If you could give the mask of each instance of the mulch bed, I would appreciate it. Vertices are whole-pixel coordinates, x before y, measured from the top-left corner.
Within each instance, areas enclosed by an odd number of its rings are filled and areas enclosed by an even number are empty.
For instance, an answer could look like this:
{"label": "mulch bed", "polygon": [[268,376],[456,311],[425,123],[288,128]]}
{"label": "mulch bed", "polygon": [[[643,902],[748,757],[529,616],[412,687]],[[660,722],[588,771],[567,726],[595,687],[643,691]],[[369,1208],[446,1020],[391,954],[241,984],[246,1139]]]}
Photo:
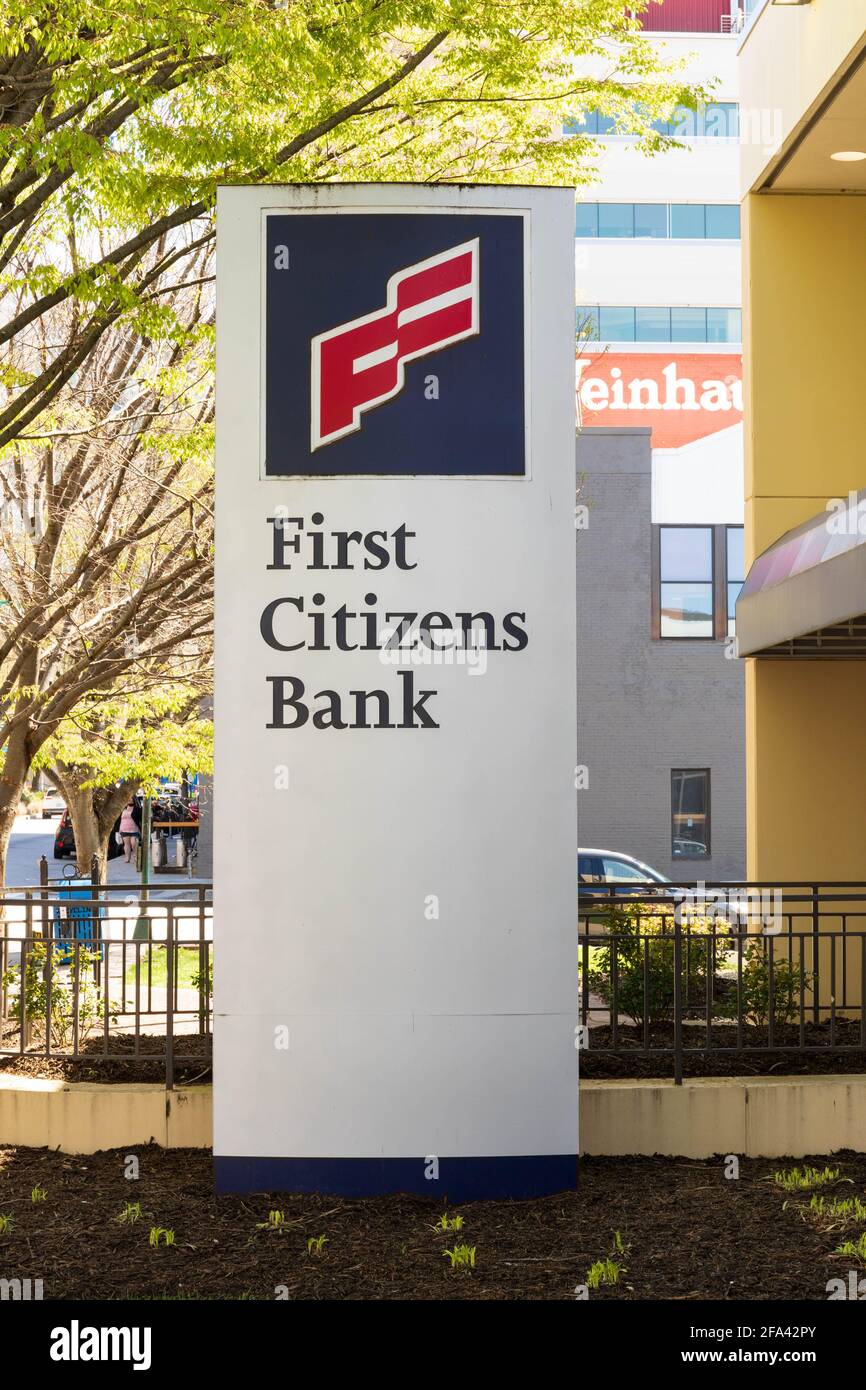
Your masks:
{"label": "mulch bed", "polygon": [[[829,1024],[805,1025],[805,1043],[816,1050],[802,1053],[768,1051],[766,1028],[743,1026],[743,1045],[763,1049],[758,1052],[735,1054],[736,1028],[718,1024],[711,1029],[712,1054],[701,1056],[685,1054],[684,1073],[685,1077],[866,1073],[866,1050],[861,1046],[859,1021],[838,1020],[832,1047]],[[136,1083],[165,1081],[164,1036],[141,1035],[138,1058],[133,1037],[113,1034],[108,1042],[112,1056],[102,1057],[103,1040],[101,1034],[83,1041],[79,1059],[62,1054],[49,1057],[36,1053],[0,1057],[0,1072],[73,1082]],[[600,1050],[611,1045],[610,1027],[591,1028],[588,1048],[580,1053],[580,1072],[585,1079],[616,1078],[671,1078],[673,1074],[673,1024],[653,1024],[649,1031],[650,1048],[657,1050],[654,1056],[639,1055],[644,1045],[643,1029],[620,1024],[618,1039],[620,1055],[606,1055]],[[179,1035],[175,1040],[175,1055],[192,1060],[175,1063],[176,1086],[211,1083],[212,1035]],[[782,1047],[799,1045],[799,1028],[795,1025],[776,1025],[775,1042]],[[689,1024],[684,1027],[685,1048],[706,1046],[706,1027]],[[148,1061],[148,1052],[158,1054]]]}
{"label": "mulch bed", "polygon": [[[140,1056],[135,1057],[135,1038],[125,1035],[112,1035],[109,1039],[110,1057],[101,1056],[104,1045],[102,1035],[85,1038],[79,1049],[82,1055],[77,1058],[57,1053],[49,1057],[33,1052],[22,1055],[0,1056],[0,1071],[28,1077],[81,1082],[128,1083],[165,1083],[165,1037],[142,1035],[139,1041]],[[175,1086],[211,1083],[212,1036],[203,1034],[177,1035],[174,1041],[174,1056],[194,1059],[175,1064]],[[159,1054],[149,1061],[148,1052]]]}
{"label": "mulch bed", "polygon": [[[743,1027],[743,1046],[759,1048],[763,1051],[736,1053],[737,1029],[729,1024],[710,1027],[710,1047],[718,1050],[698,1057],[685,1052],[683,1070],[684,1077],[841,1074],[866,1072],[866,1056],[858,1021],[837,1020],[833,1046],[829,1023],[805,1025],[805,1044],[816,1051],[787,1053],[768,1049],[767,1029],[749,1025]],[[580,1075],[586,1079],[615,1078],[671,1078],[673,1074],[673,1023],[653,1024],[649,1030],[649,1048],[669,1050],[648,1056],[637,1053],[645,1046],[643,1028],[620,1024],[617,1044],[624,1052],[608,1056],[599,1050],[611,1046],[611,1029],[607,1026],[589,1029],[589,1047],[580,1054]],[[799,1047],[799,1025],[776,1025],[773,1038],[777,1047]],[[707,1046],[707,1027],[690,1024],[683,1027],[684,1049]],[[847,1047],[859,1050],[842,1051]]]}
{"label": "mulch bed", "polygon": [[[776,1075],[816,1075],[866,1072],[866,1049],[862,1047],[859,1021],[837,1020],[833,1045],[829,1023],[805,1025],[804,1036],[809,1052],[783,1052],[768,1049],[767,1028],[743,1026],[743,1046],[762,1050],[736,1054],[736,1028],[727,1024],[712,1026],[710,1036],[713,1051],[708,1055],[684,1055],[685,1077]],[[97,1034],[81,1043],[79,1058],[57,1053],[48,1059],[40,1053],[0,1056],[0,1071],[29,1077],[82,1082],[128,1083],[165,1082],[164,1036],[141,1035],[137,1058],[133,1037],[113,1034],[109,1041],[111,1056],[102,1056],[103,1038]],[[671,1078],[673,1074],[673,1023],[658,1023],[649,1028],[649,1045],[656,1055],[639,1055],[644,1046],[643,1028],[622,1024],[618,1032],[619,1055],[607,1055],[601,1050],[611,1045],[610,1027],[591,1028],[588,1049],[581,1052],[580,1069],[583,1078]],[[175,1055],[189,1060],[175,1062],[175,1085],[211,1083],[212,1035],[194,1034],[175,1037]],[[799,1026],[778,1024],[774,1032],[777,1046],[799,1047]],[[706,1047],[706,1026],[691,1023],[684,1027],[684,1047]]]}
{"label": "mulch bed", "polygon": [[[602,1158],[582,1160],[577,1191],[528,1202],[468,1203],[451,1211],[464,1217],[461,1232],[444,1234],[431,1228],[445,1208],[442,1202],[405,1196],[351,1201],[327,1196],[291,1195],[215,1196],[209,1152],[139,1147],[140,1180],[125,1179],[126,1150],[76,1157],[42,1149],[0,1149],[0,1213],[11,1215],[12,1228],[0,1237],[0,1277],[43,1278],[46,1300],[155,1298],[274,1299],[282,1285],[291,1299],[571,1300],[593,1263],[614,1252],[616,1231],[626,1248],[620,1284],[591,1291],[591,1300],[793,1299],[826,1300],[826,1283],[857,1263],[833,1252],[847,1233],[819,1228],[805,1213],[810,1194],[789,1198],[771,1179],[782,1160],[741,1160],[738,1180],[725,1179],[723,1159]],[[866,1194],[866,1156],[847,1153],[805,1161],[841,1169],[841,1179],[820,1192],[847,1197]],[[442,1251],[458,1242],[476,1247],[475,1269],[452,1271]],[[121,1225],[113,1218],[130,1201],[140,1202],[143,1216],[133,1225]],[[175,1245],[152,1248],[148,1242],[152,1225],[175,1231]],[[282,1232],[256,1229],[272,1209],[284,1212]],[[321,1255],[307,1252],[308,1237],[327,1236]],[[33,1187],[45,1189],[45,1201],[32,1202]]]}

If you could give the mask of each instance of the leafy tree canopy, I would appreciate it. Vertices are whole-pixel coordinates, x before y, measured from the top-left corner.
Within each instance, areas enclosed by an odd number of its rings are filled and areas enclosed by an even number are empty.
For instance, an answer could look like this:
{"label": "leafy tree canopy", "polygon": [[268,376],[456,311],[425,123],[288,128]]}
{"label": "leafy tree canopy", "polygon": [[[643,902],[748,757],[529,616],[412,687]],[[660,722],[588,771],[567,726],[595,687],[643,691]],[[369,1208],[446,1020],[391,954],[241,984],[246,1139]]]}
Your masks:
{"label": "leafy tree canopy", "polygon": [[0,26],[0,320],[0,348],[68,299],[74,300],[80,315],[76,334],[31,362],[8,359],[0,383],[0,448],[20,434],[71,379],[104,330],[124,314],[137,314],[141,332],[151,332],[170,290],[152,291],[167,265],[214,236],[211,219],[216,184],[223,182],[367,180],[578,182],[588,174],[592,137],[561,135],[563,118],[594,107],[607,113],[651,151],[669,143],[648,122],[701,96],[665,67],[632,16],[652,0],[250,0],[115,0],[109,7],[101,0],[6,0]]}

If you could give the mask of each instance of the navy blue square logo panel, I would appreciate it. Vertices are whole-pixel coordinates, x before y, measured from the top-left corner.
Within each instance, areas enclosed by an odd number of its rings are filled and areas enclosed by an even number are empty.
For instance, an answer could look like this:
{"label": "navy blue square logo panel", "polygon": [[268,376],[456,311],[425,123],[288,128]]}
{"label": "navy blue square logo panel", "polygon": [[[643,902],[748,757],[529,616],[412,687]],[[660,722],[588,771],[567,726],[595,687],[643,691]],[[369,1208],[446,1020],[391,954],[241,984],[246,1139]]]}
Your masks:
{"label": "navy blue square logo panel", "polygon": [[524,301],[524,220],[522,215],[321,214],[269,214],[266,218],[265,476],[526,476]]}

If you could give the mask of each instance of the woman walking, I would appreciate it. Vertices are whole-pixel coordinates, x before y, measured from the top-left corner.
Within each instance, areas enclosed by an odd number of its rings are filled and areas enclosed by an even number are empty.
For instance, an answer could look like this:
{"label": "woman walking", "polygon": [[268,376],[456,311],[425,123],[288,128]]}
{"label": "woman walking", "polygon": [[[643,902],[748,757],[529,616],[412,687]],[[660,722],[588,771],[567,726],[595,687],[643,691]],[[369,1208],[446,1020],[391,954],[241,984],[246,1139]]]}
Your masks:
{"label": "woman walking", "polygon": [[124,861],[129,864],[133,860],[137,843],[140,839],[140,831],[134,816],[135,807],[132,799],[124,807],[121,813],[119,829],[124,852]]}

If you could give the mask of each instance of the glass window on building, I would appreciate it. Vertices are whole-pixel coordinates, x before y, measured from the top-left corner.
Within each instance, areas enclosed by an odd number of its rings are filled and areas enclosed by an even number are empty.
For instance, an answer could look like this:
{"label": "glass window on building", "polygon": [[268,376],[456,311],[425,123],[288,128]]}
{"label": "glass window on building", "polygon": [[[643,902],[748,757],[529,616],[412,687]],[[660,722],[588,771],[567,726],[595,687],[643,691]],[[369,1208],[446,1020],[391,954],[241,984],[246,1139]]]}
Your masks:
{"label": "glass window on building", "polygon": [[672,204],[671,209],[671,236],[675,238],[704,239],[706,234],[706,210],[704,204]]}
{"label": "glass window on building", "polygon": [[713,307],[706,310],[707,323],[706,334],[706,342],[740,342],[742,338],[742,319],[741,310],[732,308],[719,308]]}
{"label": "glass window on building", "polygon": [[735,605],[745,579],[744,540],[744,528],[729,526],[726,530],[727,633],[732,637],[735,633]]}
{"label": "glass window on building", "polygon": [[662,638],[714,638],[713,578],[713,527],[661,526],[659,540],[660,612],[659,632]]}
{"label": "glass window on building", "polygon": [[599,306],[577,306],[575,313],[575,332],[581,338],[593,341],[599,341]]}
{"label": "glass window on building", "polygon": [[671,311],[671,326],[672,340],[676,342],[706,342],[706,310],[702,308],[694,308],[674,307]]}
{"label": "glass window on building", "polygon": [[666,204],[639,204],[634,204],[634,237],[639,238],[645,238],[666,239],[668,235],[668,208]]}
{"label": "glass window on building", "polygon": [[[659,134],[679,139],[710,138],[737,138],[739,134],[739,106],[732,102],[713,102],[699,105],[696,109],[685,106],[676,107],[668,118],[659,117],[649,120],[650,127]],[[612,135],[617,133],[615,118],[601,114],[596,109],[565,119],[562,128],[564,134]]]}
{"label": "glass window on building", "polygon": [[700,112],[685,106],[679,106],[674,111],[670,120],[668,133],[675,138],[680,139],[693,138],[700,133]]}
{"label": "glass window on building", "polygon": [[671,340],[671,309],[663,307],[637,307],[635,311],[635,340],[639,342],[663,342]]}
{"label": "glass window on building", "polygon": [[598,134],[598,113],[594,110],[584,111],[580,116],[576,116],[566,119],[563,125],[563,133],[567,135]]}
{"label": "glass window on building", "polygon": [[635,340],[635,307],[607,306],[599,306],[599,341],[625,342]]}
{"label": "glass window on building", "polygon": [[705,137],[734,138],[739,137],[739,108],[737,103],[727,102],[717,102],[708,104],[700,110],[701,127],[698,133]]}
{"label": "glass window on building", "polygon": [[710,769],[673,769],[671,775],[671,804],[672,858],[707,858],[710,854]]}
{"label": "glass window on building", "polygon": [[606,238],[633,238],[635,233],[634,228],[634,205],[630,203],[598,203],[598,236]]}
{"label": "glass window on building", "polygon": [[584,306],[576,309],[577,330],[594,341],[617,342],[712,342],[739,343],[741,339],[741,311],[737,309],[653,306]]}
{"label": "glass window on building", "polygon": [[577,203],[575,218],[575,234],[577,238],[693,239],[736,240],[740,239],[740,212],[736,204],[603,203]]}
{"label": "glass window on building", "polygon": [[734,204],[711,204],[706,206],[706,227],[705,234],[708,239],[726,239],[735,240],[739,239],[741,234],[740,221],[740,208]]}
{"label": "glass window on building", "polygon": [[598,236],[598,203],[581,203],[576,204],[575,229],[575,237],[580,238],[594,238]]}

